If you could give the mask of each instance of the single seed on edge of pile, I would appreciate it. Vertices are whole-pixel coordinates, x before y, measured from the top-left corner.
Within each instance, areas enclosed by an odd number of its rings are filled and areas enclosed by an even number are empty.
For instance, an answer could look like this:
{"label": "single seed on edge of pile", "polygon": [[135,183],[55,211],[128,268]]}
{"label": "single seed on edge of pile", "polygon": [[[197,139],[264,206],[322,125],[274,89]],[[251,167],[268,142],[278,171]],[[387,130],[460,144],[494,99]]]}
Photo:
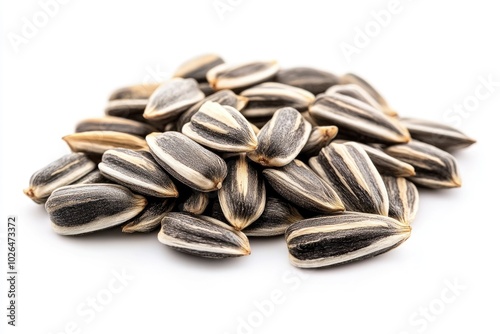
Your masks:
{"label": "single seed on edge of pile", "polygon": [[215,90],[228,89],[239,89],[248,87],[271,79],[279,71],[279,64],[275,61],[262,61],[260,62],[250,62],[239,64],[221,64],[209,70],[206,76],[207,80]]}
{"label": "single seed on edge of pile", "polygon": [[148,150],[148,146],[144,138],[124,133],[112,131],[88,131],[68,135],[63,138],[73,152],[84,152],[84,153],[101,155],[106,151],[110,149],[123,148],[134,150]]}

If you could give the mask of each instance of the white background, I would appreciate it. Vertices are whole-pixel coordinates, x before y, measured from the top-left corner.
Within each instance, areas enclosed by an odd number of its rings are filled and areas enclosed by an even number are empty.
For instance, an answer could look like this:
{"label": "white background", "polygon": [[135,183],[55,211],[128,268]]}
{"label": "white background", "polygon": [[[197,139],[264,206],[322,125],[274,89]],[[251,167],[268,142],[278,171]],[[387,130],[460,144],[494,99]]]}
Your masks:
{"label": "white background", "polygon": [[[390,1],[307,1],[221,0],[230,8],[222,14],[214,8],[214,1],[72,1],[61,5],[45,25],[15,48],[9,40],[23,34],[23,26],[43,9],[36,0],[4,1],[2,11],[2,140],[1,261],[0,322],[4,333],[287,333],[499,333],[499,256],[498,185],[498,127],[500,103],[500,58],[498,10],[491,1],[400,1],[399,10],[380,31],[372,30],[368,41],[348,60],[341,50],[342,43],[354,44],[358,29],[375,28],[372,14],[388,8]],[[394,251],[370,260],[341,267],[318,270],[297,270],[288,263],[285,242],[280,238],[251,240],[252,256],[219,262],[190,257],[174,252],[158,242],[155,235],[123,235],[117,229],[82,237],[62,237],[53,233],[43,207],[36,205],[22,194],[31,173],[69,151],[60,137],[72,132],[77,120],[102,114],[109,92],[123,85],[167,79],[181,61],[204,52],[218,52],[229,62],[276,59],[284,66],[310,65],[340,74],[351,70],[370,80],[402,115],[426,118],[454,125],[479,141],[475,146],[456,153],[463,182],[462,189],[421,192],[421,205],[410,239]],[[19,216],[19,246],[18,328],[6,327],[5,220],[10,213]],[[87,298],[106,297],[116,271],[133,277],[91,319]],[[497,83],[487,98],[475,99],[476,88],[489,78]],[[449,108],[470,103],[462,114]],[[281,293],[280,303],[261,302]],[[461,286],[455,292],[448,290],[451,283]],[[262,312],[256,304],[265,304],[268,309]]]}

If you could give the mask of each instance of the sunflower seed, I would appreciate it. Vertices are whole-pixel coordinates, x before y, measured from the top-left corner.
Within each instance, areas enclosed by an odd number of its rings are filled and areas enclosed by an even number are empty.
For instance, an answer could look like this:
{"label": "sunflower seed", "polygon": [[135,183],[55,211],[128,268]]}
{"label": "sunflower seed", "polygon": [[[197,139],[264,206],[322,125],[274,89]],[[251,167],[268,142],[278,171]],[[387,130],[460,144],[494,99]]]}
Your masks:
{"label": "sunflower seed", "polygon": [[271,166],[278,167],[283,166],[295,159],[307,142],[311,132],[311,124],[305,121],[299,112],[293,108],[287,108],[278,109],[270,121],[261,129],[257,137],[258,141],[258,145],[256,150],[248,153],[247,156],[252,160],[264,166]]}
{"label": "sunflower seed", "polygon": [[132,190],[143,195],[162,198],[169,197],[178,197],[178,192],[174,184],[168,175],[158,164],[149,152],[141,151],[136,152],[132,150],[119,148],[106,151],[102,157],[102,161],[98,166],[101,173],[107,178]]}
{"label": "sunflower seed", "polygon": [[283,167],[274,169],[266,169],[262,172],[266,179],[274,190],[286,199],[300,207],[316,212],[327,213],[331,213],[344,210],[344,207],[337,193],[331,187],[300,160],[295,160]]}
{"label": "sunflower seed", "polygon": [[199,102],[192,106],[185,112],[180,115],[177,121],[177,130],[181,131],[184,124],[190,122],[193,115],[198,112],[202,105],[206,103],[207,101],[216,102],[222,105],[230,106],[238,110],[242,110],[249,100],[245,97],[237,95],[230,90],[221,90],[205,98]]}
{"label": "sunflower seed", "polygon": [[210,258],[221,258],[243,256],[250,254],[250,247],[248,239],[243,233],[238,231],[226,224],[213,218],[205,216],[196,216],[188,214],[169,212],[163,219],[161,223],[162,227],[158,235],[158,240],[162,243],[167,245],[179,251],[198,256]]}
{"label": "sunflower seed", "polygon": [[109,149],[118,148],[126,148],[134,150],[147,150],[148,148],[145,140],[140,137],[128,134],[114,131],[88,131],[68,135],[62,138],[74,152],[83,152],[91,154],[102,154]]}
{"label": "sunflower seed", "polygon": [[229,106],[223,106],[217,103],[209,101],[202,105],[199,111],[191,117],[191,122],[184,125],[182,129],[182,133],[199,143],[203,145],[219,151],[236,152],[245,152],[254,150],[257,146],[257,138],[250,124],[239,111]]}
{"label": "sunflower seed", "polygon": [[203,92],[205,96],[213,95],[215,92],[215,91],[210,85],[208,82],[199,82],[198,85],[199,90]]}
{"label": "sunflower seed", "polygon": [[182,202],[179,208],[181,211],[193,214],[198,214],[198,215],[203,213],[207,207],[209,203],[209,193],[206,192],[192,191],[190,195],[186,200]]}
{"label": "sunflower seed", "polygon": [[225,217],[230,224],[237,230],[241,230],[253,223],[262,213],[264,209],[266,201],[266,190],[263,177],[259,173],[247,160],[245,154],[241,154],[236,158],[229,159],[227,162],[228,173],[223,182],[222,187],[218,192],[218,199]]}
{"label": "sunflower seed", "polygon": [[311,114],[307,111],[303,112],[301,112],[301,114],[306,121],[310,123],[313,127],[315,126],[319,126],[319,125],[316,121],[316,120],[312,118]]}
{"label": "sunflower seed", "polygon": [[285,107],[291,107],[296,109],[299,111],[306,111],[308,107],[314,100],[315,96],[309,92],[303,89],[283,84],[272,82],[267,82],[247,89],[240,93],[241,96],[248,98],[248,104],[242,111],[243,116],[252,118],[259,117],[271,117],[277,109]]}
{"label": "sunflower seed", "polygon": [[347,73],[340,78],[340,82],[343,84],[355,84],[361,87],[369,94],[373,97],[378,104],[382,107],[382,111],[389,116],[397,116],[397,112],[390,106],[385,98],[371,85],[367,81],[360,77],[352,73]]}
{"label": "sunflower seed", "polygon": [[157,130],[150,125],[140,122],[124,118],[118,117],[106,116],[108,117],[94,118],[86,119],[81,121],[77,124],[75,132],[98,131],[113,131],[126,133],[137,136],[144,137],[148,134]]}
{"label": "sunflower seed", "polygon": [[389,144],[407,143],[411,138],[406,128],[399,123],[397,119],[389,117],[380,111],[363,102],[341,94],[333,94],[319,96],[309,110],[313,118],[317,120],[319,124],[326,125],[336,125],[339,129],[339,133],[344,135],[348,139],[355,138],[356,141],[371,142]]}
{"label": "sunflower seed", "polygon": [[204,54],[188,60],[179,66],[175,72],[173,76],[175,77],[188,78],[192,78],[198,81],[205,81],[207,72],[212,68],[216,66],[224,63],[224,60],[219,56],[215,54]]}
{"label": "sunflower seed", "polygon": [[268,197],[266,203],[264,210],[260,217],[242,231],[246,236],[261,237],[266,237],[283,235],[288,227],[292,224],[303,219],[303,218],[296,208],[289,203],[274,197]]}
{"label": "sunflower seed", "polygon": [[148,103],[148,99],[121,99],[109,101],[105,109],[105,115],[112,116],[119,117],[139,121],[145,121],[143,114]]}
{"label": "sunflower seed", "polygon": [[150,232],[154,230],[161,225],[161,221],[173,208],[175,203],[175,199],[167,199],[151,198],[153,199],[148,199],[148,203],[144,210],[138,215],[132,219],[133,220],[128,221],[126,225],[122,227],[122,232],[126,233],[143,232]]}
{"label": "sunflower seed", "polygon": [[195,142],[183,134],[176,132],[166,132],[164,133],[153,133],[147,136],[146,140],[151,150],[151,152],[159,164],[172,176],[181,182],[198,191],[207,192],[220,189],[223,181],[227,173],[227,168],[223,159]]}
{"label": "sunflower seed", "polygon": [[53,191],[58,188],[72,183],[83,177],[95,169],[96,165],[88,157],[81,153],[70,153],[72,154],[67,154],[37,171],[31,176],[28,188],[24,190],[24,193],[36,203],[43,204]]}
{"label": "sunflower seed", "polygon": [[315,95],[325,92],[330,87],[339,83],[339,78],[334,74],[324,71],[307,67],[297,67],[293,68],[285,69],[279,71],[276,76],[276,80],[277,82],[293,86],[304,89]]}
{"label": "sunflower seed", "polygon": [[314,268],[348,263],[365,259],[384,253],[398,246],[410,237],[411,229],[409,225],[403,224],[392,218],[370,214],[354,212],[344,212],[334,215],[308,219],[297,222],[288,228],[285,236],[289,252],[290,262],[295,266],[303,268]]}
{"label": "sunflower seed", "polygon": [[412,140],[410,143],[402,145],[396,145],[388,147],[385,152],[397,159],[412,165],[415,169],[416,175],[409,178],[410,180],[418,185],[430,188],[452,188],[461,186],[461,179],[458,173],[456,160],[451,154],[436,147],[428,144]]}
{"label": "sunflower seed", "polygon": [[356,99],[368,104],[378,110],[383,111],[381,105],[366,91],[360,86],[356,84],[346,84],[342,85],[336,85],[329,88],[325,93],[327,95],[341,94],[344,95],[349,96]]}
{"label": "sunflower seed", "polygon": [[110,181],[104,177],[97,168],[95,170],[89,173],[71,184],[88,184],[103,183],[107,183]]}
{"label": "sunflower seed", "polygon": [[415,139],[437,147],[446,151],[451,151],[468,147],[476,142],[476,141],[453,127],[436,122],[410,118],[402,118],[401,121],[403,125],[407,127],[413,139]]}
{"label": "sunflower seed", "polygon": [[110,95],[109,100],[132,99],[132,100],[141,99],[148,99],[151,95],[158,87],[161,84],[157,83],[150,84],[141,84],[123,87],[116,90]]}
{"label": "sunflower seed", "polygon": [[146,119],[167,122],[176,120],[178,115],[179,115],[193,105],[201,100],[205,97],[202,91],[198,87],[196,80],[192,79],[188,79],[174,78],[164,83],[152,94],[144,111],[143,115]]}
{"label": "sunflower seed", "polygon": [[382,179],[379,173],[365,151],[360,146],[355,143],[340,144],[332,143],[321,150],[317,160],[321,169],[318,174],[326,180],[337,192],[347,211],[353,211],[376,214],[387,216],[389,208],[388,194]]}
{"label": "sunflower seed", "polygon": [[134,194],[129,190],[123,186],[111,184],[92,184],[88,185],[74,185],[66,186],[56,189],[47,200],[45,207],[51,219],[53,229],[56,233],[64,235],[75,235],[100,230],[120,224],[136,216],[144,209],[147,204],[147,200],[142,196]]}
{"label": "sunflower seed", "polygon": [[206,77],[211,86],[216,90],[245,88],[268,80],[274,77],[277,72],[278,72],[279,66],[275,61],[264,61],[260,62],[251,62],[233,65],[229,64],[221,64],[209,70]]}
{"label": "sunflower seed", "polygon": [[383,180],[385,184],[388,193],[390,205],[389,206],[389,216],[405,224],[411,224],[415,218],[418,209],[419,199],[419,194],[415,185],[411,182],[404,178],[399,177],[383,176]]}
{"label": "sunflower seed", "polygon": [[301,153],[307,156],[317,155],[323,147],[327,146],[338,133],[338,128],[335,126],[314,126],[312,130],[306,145],[302,148]]}

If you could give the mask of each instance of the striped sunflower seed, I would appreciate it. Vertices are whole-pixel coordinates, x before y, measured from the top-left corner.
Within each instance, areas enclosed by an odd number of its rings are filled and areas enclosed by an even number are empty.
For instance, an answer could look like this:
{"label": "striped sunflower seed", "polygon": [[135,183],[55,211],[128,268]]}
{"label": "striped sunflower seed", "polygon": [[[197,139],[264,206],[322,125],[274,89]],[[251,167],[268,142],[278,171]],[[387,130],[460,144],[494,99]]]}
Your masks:
{"label": "striped sunflower seed", "polygon": [[146,140],[154,157],[161,166],[172,176],[181,182],[194,189],[203,192],[207,192],[220,189],[223,181],[227,173],[227,168],[224,160],[186,136],[177,132],[167,132],[163,133],[153,133],[147,136]]}
{"label": "striped sunflower seed", "polygon": [[198,112],[202,105],[206,103],[207,101],[216,102],[222,105],[230,106],[240,111],[244,108],[248,101],[248,99],[244,97],[237,95],[231,90],[222,90],[208,96],[188,109],[188,110],[180,115],[176,123],[178,131],[181,131],[183,126],[187,123],[190,122],[193,115]]}
{"label": "striped sunflower seed", "polygon": [[415,169],[416,175],[409,178],[410,180],[418,185],[430,188],[453,188],[461,186],[461,179],[458,173],[456,160],[451,154],[436,147],[428,144],[412,140],[410,143],[402,145],[396,145],[386,148],[385,152],[397,159],[412,165]]}
{"label": "striped sunflower seed", "polygon": [[334,126],[314,126],[312,130],[308,140],[305,146],[301,149],[301,154],[308,156],[311,156],[319,154],[320,150],[324,147],[328,145],[336,136],[338,132],[338,127]]}
{"label": "striped sunflower seed", "polygon": [[299,112],[292,108],[287,107],[277,110],[270,121],[264,125],[257,136],[258,144],[257,149],[247,154],[250,159],[264,166],[275,167],[283,166],[295,159],[307,142],[311,132],[311,124],[305,121]]}
{"label": "striped sunflower seed", "polygon": [[266,203],[264,210],[260,217],[242,231],[245,235],[255,237],[266,237],[283,235],[288,227],[294,223],[303,219],[303,218],[296,208],[289,203],[275,197],[268,197]]}
{"label": "striped sunflower seed", "polygon": [[95,169],[95,170],[89,173],[71,184],[89,184],[102,183],[106,183],[110,181],[104,177],[100,172],[98,168]]}
{"label": "striped sunflower seed", "polygon": [[313,218],[300,221],[290,226],[287,230],[285,236],[289,252],[290,262],[295,266],[303,268],[313,268],[343,264],[370,258],[388,251],[398,246],[410,237],[411,229],[409,225],[403,224],[392,218],[372,214],[353,212],[344,212],[335,215]]}
{"label": "striped sunflower seed", "polygon": [[202,82],[206,80],[206,75],[209,70],[216,66],[224,63],[224,61],[219,55],[213,54],[203,54],[188,60],[179,66],[174,73],[174,77],[188,78],[192,78],[198,81]]}
{"label": "striped sunflower seed", "polygon": [[201,100],[205,97],[202,91],[198,87],[196,80],[190,79],[174,78],[164,83],[152,94],[144,111],[143,115],[146,119],[150,120],[167,122],[176,120],[179,115],[193,105]]}
{"label": "striped sunflower seed", "polygon": [[371,95],[360,86],[356,84],[346,84],[342,85],[336,85],[329,88],[325,93],[327,95],[341,94],[344,95],[349,96],[356,99],[368,104],[374,108],[383,111],[382,107]]}
{"label": "striped sunflower seed", "polygon": [[56,233],[64,235],[74,235],[86,233],[104,229],[120,224],[131,219],[140,213],[147,206],[147,200],[142,196],[134,194],[129,190],[123,186],[111,184],[93,184],[87,185],[74,185],[66,186],[56,189],[47,200],[45,208],[49,215],[52,222],[52,228]]}
{"label": "striped sunflower seed", "polygon": [[303,89],[279,83],[271,82],[267,82],[247,89],[240,93],[241,96],[248,98],[248,105],[242,110],[242,114],[246,117],[252,118],[263,117],[272,117],[272,116],[276,110],[285,107],[291,107],[301,112],[307,110],[309,105],[314,101],[315,97],[313,94]]}
{"label": "striped sunflower seed", "polygon": [[437,147],[446,151],[451,151],[468,147],[477,141],[469,137],[459,130],[447,125],[436,122],[412,118],[402,118],[401,121],[403,125],[407,127],[413,139],[415,139]]}
{"label": "striped sunflower seed", "polygon": [[92,154],[102,154],[109,149],[120,148],[126,148],[134,150],[147,150],[148,148],[146,142],[143,138],[125,133],[113,131],[88,131],[68,135],[63,138],[73,152],[82,152]]}
{"label": "striped sunflower seed", "polygon": [[228,89],[239,89],[248,87],[269,80],[275,76],[279,69],[279,64],[275,61],[260,61],[256,62],[250,62],[239,64],[221,64],[209,70],[206,76],[207,80],[215,90]]}
{"label": "striped sunflower seed", "polygon": [[215,102],[209,101],[202,105],[199,111],[191,117],[191,122],[184,125],[182,129],[182,133],[197,142],[203,145],[219,151],[234,152],[246,152],[254,150],[257,146],[257,138],[250,124],[240,112],[232,107],[228,106],[223,106]]}
{"label": "striped sunflower seed", "polygon": [[298,206],[315,212],[328,213],[333,213],[338,211],[342,211],[345,209],[337,193],[323,180],[306,165],[301,160],[295,160],[283,167],[274,169],[264,169],[263,174],[273,189],[283,197]]}
{"label": "striped sunflower seed", "polygon": [[228,175],[223,182],[222,187],[218,192],[218,199],[225,217],[230,224],[237,230],[241,230],[253,223],[257,219],[259,218],[263,211],[266,203],[266,190],[263,177],[259,173],[247,160],[245,154],[240,154],[238,157],[227,160]]}
{"label": "striped sunflower seed", "polygon": [[126,223],[122,228],[122,232],[126,233],[143,232],[143,233],[150,232],[156,229],[161,225],[161,221],[173,208],[175,204],[175,199],[167,198],[169,199],[159,198],[152,198],[148,199],[148,203],[144,210],[138,215],[131,220]]}
{"label": "striped sunflower seed", "polygon": [[317,161],[318,165],[312,165],[313,169],[336,190],[347,211],[352,211],[377,214],[385,216],[388,216],[389,204],[388,195],[381,176],[363,148],[355,143],[340,144],[332,143],[321,150]]}
{"label": "striped sunflower seed", "polygon": [[386,186],[389,198],[390,205],[389,206],[389,216],[405,224],[411,224],[415,218],[418,209],[419,199],[419,194],[415,185],[411,182],[404,178],[399,177],[383,176],[383,180]]}
{"label": "striped sunflower seed", "polygon": [[220,221],[210,217],[204,216],[197,216],[183,213],[169,212],[163,219],[161,223],[162,227],[158,235],[158,240],[162,243],[171,247],[176,250],[193,255],[209,258],[221,258],[243,256],[250,254],[250,247],[248,239],[243,233]]}
{"label": "striped sunflower seed", "polygon": [[151,95],[158,87],[161,84],[157,83],[150,84],[140,84],[129,86],[124,87],[117,89],[113,92],[111,94],[109,98],[110,101],[114,100],[127,99],[131,100],[142,99],[148,99]]}
{"label": "striped sunflower seed", "polygon": [[293,67],[295,68],[283,69],[278,72],[276,76],[276,80],[277,82],[304,89],[315,95],[325,92],[330,87],[339,83],[339,78],[334,74],[324,71],[307,67]]}
{"label": "striped sunflower seed", "polygon": [[398,120],[390,117],[378,110],[365,103],[345,95],[339,94],[319,96],[309,110],[313,118],[317,120],[319,124],[326,125],[336,125],[339,129],[339,133],[348,139],[355,138],[356,141],[381,143],[386,144],[394,144],[405,143],[410,140],[410,136],[406,128],[400,124]]}
{"label": "striped sunflower seed", "polygon": [[209,193],[206,192],[192,191],[188,198],[179,205],[180,212],[181,211],[197,215],[199,215],[203,213],[207,207],[209,203]]}
{"label": "striped sunflower seed", "polygon": [[106,115],[124,118],[139,121],[141,122],[145,120],[143,114],[148,103],[148,99],[119,99],[117,100],[113,100],[108,102],[106,106],[104,111]]}
{"label": "striped sunflower seed", "polygon": [[118,117],[106,116],[108,117],[94,118],[86,119],[79,122],[76,127],[75,132],[100,131],[113,131],[126,133],[137,136],[144,137],[148,134],[156,131],[155,128],[148,124],[124,118]]}
{"label": "striped sunflower seed", "polygon": [[86,156],[82,153],[70,153],[72,154],[67,154],[37,171],[31,176],[28,189],[24,189],[24,193],[36,203],[40,204],[44,203],[53,191],[58,188],[72,183],[78,180],[88,174],[95,169],[96,165]]}
{"label": "striped sunflower seed", "polygon": [[213,95],[215,92],[215,91],[210,85],[208,82],[199,82],[198,84],[198,88],[203,92],[205,96]]}
{"label": "striped sunflower seed", "polygon": [[378,104],[382,107],[382,111],[389,116],[397,116],[397,112],[390,106],[385,98],[371,85],[367,81],[360,77],[352,73],[347,73],[340,78],[340,82],[343,84],[355,84],[361,87],[376,100]]}
{"label": "striped sunflower seed", "polygon": [[118,148],[106,151],[102,157],[102,161],[98,166],[101,173],[107,178],[132,190],[133,191],[143,195],[162,198],[171,197],[178,197],[178,192],[174,184],[168,175],[155,160],[149,152],[141,151],[136,151]]}

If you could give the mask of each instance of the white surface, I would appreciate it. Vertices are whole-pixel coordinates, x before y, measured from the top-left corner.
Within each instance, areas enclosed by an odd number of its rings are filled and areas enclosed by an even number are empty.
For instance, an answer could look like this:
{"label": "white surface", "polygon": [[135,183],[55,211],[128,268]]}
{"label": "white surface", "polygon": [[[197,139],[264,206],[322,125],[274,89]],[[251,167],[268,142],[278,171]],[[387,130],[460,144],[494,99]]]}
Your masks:
{"label": "white surface", "polygon": [[[5,2],[2,11],[2,208],[0,217],[4,234],[7,214],[19,216],[19,304],[17,328],[6,327],[5,242],[1,244],[1,318],[2,333],[287,333],[499,333],[498,238],[500,226],[496,216],[498,179],[497,167],[500,96],[499,86],[472,111],[461,114],[445,112],[474,94],[482,76],[500,82],[499,12],[490,1],[401,1],[401,11],[348,62],[340,49],[341,42],[352,43],[358,27],[362,29],[373,20],[370,12],[388,8],[390,1],[252,1],[220,0],[232,6],[220,19],[212,1],[68,1],[16,54],[6,34],[22,32],[23,17],[30,18],[42,9],[36,0]],[[156,235],[122,235],[117,229],[84,237],[64,237],[53,234],[45,212],[22,194],[32,172],[69,151],[60,137],[73,131],[74,123],[83,118],[101,115],[109,92],[124,85],[166,78],[186,58],[205,52],[218,52],[229,62],[277,58],[283,66],[309,65],[339,73],[353,71],[370,80],[402,115],[432,119],[455,125],[478,140],[478,144],[457,154],[464,187],[445,191],[422,191],[420,210],[410,239],[399,248],[375,259],[341,267],[318,270],[296,270],[288,263],[286,247],[282,239],[251,239],[252,256],[219,262],[188,257],[171,250],[157,242]],[[96,296],[113,298],[93,319],[85,300]],[[112,271],[123,270],[134,276],[120,292],[108,292],[121,288]],[[255,303],[274,298],[273,311],[262,315]],[[455,281],[466,287],[456,295],[446,286]],[[430,306],[430,321],[418,314]],[[241,327],[241,321],[253,323],[256,327]]]}

